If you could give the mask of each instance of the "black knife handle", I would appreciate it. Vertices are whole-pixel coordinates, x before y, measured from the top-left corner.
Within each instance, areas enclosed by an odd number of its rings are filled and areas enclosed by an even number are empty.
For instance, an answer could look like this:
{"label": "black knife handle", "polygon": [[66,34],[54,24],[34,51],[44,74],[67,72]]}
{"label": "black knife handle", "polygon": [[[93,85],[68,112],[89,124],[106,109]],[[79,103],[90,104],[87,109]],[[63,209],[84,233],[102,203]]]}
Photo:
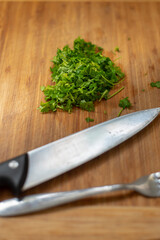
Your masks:
{"label": "black knife handle", "polygon": [[19,196],[23,185],[25,181],[27,175],[28,167],[28,155],[26,154],[24,154],[19,156],[4,162],[0,164],[0,186],[5,187],[7,187],[12,190],[12,191],[15,196]]}

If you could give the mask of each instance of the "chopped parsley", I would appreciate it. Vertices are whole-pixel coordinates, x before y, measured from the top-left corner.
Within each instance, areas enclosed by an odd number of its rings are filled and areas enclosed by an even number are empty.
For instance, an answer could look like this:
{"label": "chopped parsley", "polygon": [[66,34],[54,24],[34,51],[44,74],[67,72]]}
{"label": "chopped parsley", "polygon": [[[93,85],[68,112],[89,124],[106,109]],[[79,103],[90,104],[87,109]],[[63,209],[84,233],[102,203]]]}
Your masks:
{"label": "chopped parsley", "polygon": [[155,87],[160,88],[160,81],[156,81],[158,82],[151,82],[150,85],[151,87]]}
{"label": "chopped parsley", "polygon": [[125,108],[130,108],[131,106],[131,104],[129,100],[128,101],[128,97],[121,99],[119,103],[119,107],[121,107],[122,108],[119,113],[118,116],[120,116],[122,112]]}
{"label": "chopped parsley", "polygon": [[87,117],[86,120],[87,123],[92,122],[95,120],[89,117]]}
{"label": "chopped parsley", "polygon": [[108,100],[109,99],[111,98],[124,89],[124,86],[122,87],[117,91],[111,95],[108,96]]}
{"label": "chopped parsley", "polygon": [[73,49],[71,49],[67,44],[62,50],[58,48],[56,56],[52,59],[53,65],[50,69],[51,71],[51,79],[53,83],[52,85],[42,86],[41,89],[45,96],[45,102],[41,102],[39,110],[44,113],[51,111],[55,112],[57,109],[61,109],[70,113],[72,112],[73,107],[78,107],[84,110],[89,111],[94,111],[94,105],[95,101],[105,99],[107,100],[109,92],[123,77],[124,79],[124,74],[121,70],[110,58],[103,55],[102,53],[103,49],[79,37],[75,39]]}
{"label": "chopped parsley", "polygon": [[119,47],[116,47],[114,51],[116,52],[120,52]]}

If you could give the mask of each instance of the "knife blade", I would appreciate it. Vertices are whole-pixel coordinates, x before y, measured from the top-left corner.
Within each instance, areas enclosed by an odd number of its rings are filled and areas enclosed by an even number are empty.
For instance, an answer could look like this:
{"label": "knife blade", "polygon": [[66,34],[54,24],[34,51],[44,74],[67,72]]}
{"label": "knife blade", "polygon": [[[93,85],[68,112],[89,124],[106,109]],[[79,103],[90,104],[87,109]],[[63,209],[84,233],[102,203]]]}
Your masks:
{"label": "knife blade", "polygon": [[28,152],[22,155],[4,162],[0,164],[0,185],[10,187],[14,195],[19,196],[21,192],[33,187],[53,178],[79,166],[85,163],[120,144],[134,135],[144,128],[157,117],[160,112],[160,107],[151,109],[139,111],[132,113],[101,123],[58,140]]}

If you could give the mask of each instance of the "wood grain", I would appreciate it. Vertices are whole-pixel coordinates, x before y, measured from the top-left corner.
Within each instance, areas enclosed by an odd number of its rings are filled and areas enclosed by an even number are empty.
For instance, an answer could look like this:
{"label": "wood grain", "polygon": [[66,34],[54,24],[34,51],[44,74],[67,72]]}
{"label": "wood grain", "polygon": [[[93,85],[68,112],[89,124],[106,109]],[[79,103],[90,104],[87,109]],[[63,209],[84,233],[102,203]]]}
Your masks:
{"label": "wood grain", "polygon": [[[133,0],[135,1],[131,0],[69,0],[71,1],[65,0],[47,0],[47,2],[124,2],[122,3],[134,2],[138,3],[141,2],[139,3],[146,2],[160,2],[160,0]],[[33,0],[16,0],[16,2],[33,2]],[[1,0],[0,2],[15,2],[15,0]],[[34,0],[34,2],[46,2],[43,0]]]}
{"label": "wood grain", "polygon": [[[150,87],[150,82],[158,80],[160,71],[159,65],[160,59],[159,49],[160,31],[158,26],[160,17],[159,13],[160,4],[138,4],[85,3],[1,3],[1,29],[0,33],[1,45],[0,65],[1,83],[0,87],[1,99],[1,107],[0,111],[1,121],[0,141],[1,147],[0,157],[1,161],[5,160],[73,133],[117,116],[119,111],[118,102],[121,97],[129,96],[133,106],[131,110],[125,111],[123,114],[153,107],[158,107],[160,100],[159,89]],[[111,53],[115,46],[119,46],[121,52],[112,58],[122,57],[117,62],[126,73],[126,79],[123,83],[125,90],[110,100],[96,105],[95,113],[90,113],[75,109],[72,114],[60,111],[56,113],[41,114],[37,109],[43,97],[39,86],[50,84],[51,80],[49,69],[51,65],[50,61],[56,53],[57,48],[61,48],[66,44],[72,45],[75,38],[79,35],[103,47],[106,55]],[[159,170],[160,165],[159,156],[160,143],[159,138],[159,117],[145,130],[122,145],[75,170],[32,190],[31,192],[65,190],[119,182],[129,182],[142,175]],[[135,196],[133,202],[129,199],[110,202],[111,205],[120,204],[152,205],[159,204],[159,200],[147,200],[141,197]],[[85,120],[87,116],[94,118],[94,123],[87,124]],[[128,172],[129,166],[133,171]],[[108,111],[106,116],[104,110]]]}
{"label": "wood grain", "polygon": [[[159,81],[160,71],[160,3],[101,3],[95,2],[91,3],[55,2],[39,3],[34,2],[30,3],[24,2],[18,3],[0,2],[0,94],[1,98],[0,117],[0,161],[2,162],[8,159],[88,127],[116,117],[119,110],[118,103],[121,98],[128,96],[133,106],[131,110],[125,110],[123,114],[154,107],[159,107],[160,99],[159,89],[150,87],[150,81]],[[117,62],[126,74],[125,80],[118,87],[125,86],[124,91],[107,101],[97,104],[94,114],[75,109],[72,114],[59,111],[57,113],[41,114],[37,109],[44,96],[40,90],[40,85],[47,85],[51,83],[50,70],[51,60],[56,53],[57,48],[61,48],[67,44],[72,45],[74,40],[78,36],[105,48],[104,54],[114,59],[121,57]],[[143,175],[160,170],[160,126],[158,118],[140,133],[121,145],[86,164],[70,172],[26,192],[26,194],[69,190],[114,183],[129,182]],[[90,208],[86,212],[88,219],[97,218],[98,214],[101,214],[106,206],[151,207],[146,209],[148,218],[144,222],[156,215],[158,208],[150,215],[151,208],[160,206],[160,199],[148,199],[133,193],[127,193],[122,192],[92,198],[69,205],[67,210],[68,220],[64,220],[68,226],[72,214],[82,214],[81,222],[71,223],[78,229],[77,225],[85,226],[85,212],[80,207],[89,205],[95,211],[92,216]],[[45,224],[47,234],[45,239],[52,239],[47,231],[57,234],[57,239],[61,236],[59,232],[51,231],[52,219],[55,225],[55,215],[52,211],[43,213],[43,215],[29,216],[24,219],[32,229],[28,236],[35,236],[37,230],[37,236],[42,240],[42,225]],[[0,220],[2,239],[10,239],[7,234],[8,229],[13,230],[17,240],[21,237],[16,226],[12,226],[14,219]],[[151,228],[146,228],[146,236],[148,231],[153,239],[158,239],[159,229],[153,223]],[[10,193],[1,190],[0,201],[9,197]],[[85,118],[89,116],[96,120],[92,123],[86,123]],[[111,53],[117,45],[121,51],[115,55]],[[21,218],[16,218],[14,223],[23,225]],[[66,229],[64,221],[60,222],[58,227]],[[49,227],[44,222],[46,218],[50,219]],[[107,214],[99,221],[107,221]],[[124,225],[120,235],[125,236]],[[114,208],[108,208],[112,217],[111,211],[115,212]],[[31,225],[36,218],[35,229]],[[88,222],[87,228],[94,226]],[[73,212],[68,210],[74,206]],[[144,237],[136,239],[149,239]],[[105,109],[108,114],[103,114]],[[128,239],[133,239],[130,234]],[[97,233],[100,237],[100,229]],[[155,234],[151,234],[155,228]],[[62,219],[63,214],[60,209]],[[97,231],[93,229],[94,234]]]}
{"label": "wood grain", "polygon": [[69,240],[76,239],[80,240],[82,239],[86,240],[90,239],[111,240],[109,239],[122,240],[126,239],[133,240],[159,240],[160,232],[159,224],[160,214],[160,209],[153,207],[149,208],[129,207],[109,207],[102,206],[92,207],[67,208],[62,208],[55,211],[37,214],[39,215],[24,216],[20,218],[0,219],[1,239],[6,240],[10,239],[17,240],[39,239],[40,240],[45,239],[50,240],[54,238],[55,240],[62,239]]}

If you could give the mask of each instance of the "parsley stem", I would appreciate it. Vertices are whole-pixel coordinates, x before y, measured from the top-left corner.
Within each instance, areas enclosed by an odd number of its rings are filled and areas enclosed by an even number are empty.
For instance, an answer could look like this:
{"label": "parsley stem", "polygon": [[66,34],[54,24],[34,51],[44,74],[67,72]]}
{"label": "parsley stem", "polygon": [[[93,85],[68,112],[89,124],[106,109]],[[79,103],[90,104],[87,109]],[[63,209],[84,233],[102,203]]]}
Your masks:
{"label": "parsley stem", "polygon": [[117,94],[124,89],[124,85],[123,87],[121,87],[118,91],[114,93],[110,96],[107,98],[109,99],[116,95]]}
{"label": "parsley stem", "polygon": [[120,59],[122,57],[119,57],[115,59],[112,61],[114,62]]}
{"label": "parsley stem", "polygon": [[121,114],[123,110],[123,109],[122,107],[118,115],[117,114],[118,118]]}
{"label": "parsley stem", "polygon": [[108,94],[108,89],[106,89],[101,96],[99,100],[99,103],[105,95],[107,92]]}
{"label": "parsley stem", "polygon": [[102,75],[103,78],[109,83],[113,86],[114,85],[116,85],[110,81]]}
{"label": "parsley stem", "polygon": [[117,83],[115,85],[119,84],[125,80],[125,77],[123,78]]}

